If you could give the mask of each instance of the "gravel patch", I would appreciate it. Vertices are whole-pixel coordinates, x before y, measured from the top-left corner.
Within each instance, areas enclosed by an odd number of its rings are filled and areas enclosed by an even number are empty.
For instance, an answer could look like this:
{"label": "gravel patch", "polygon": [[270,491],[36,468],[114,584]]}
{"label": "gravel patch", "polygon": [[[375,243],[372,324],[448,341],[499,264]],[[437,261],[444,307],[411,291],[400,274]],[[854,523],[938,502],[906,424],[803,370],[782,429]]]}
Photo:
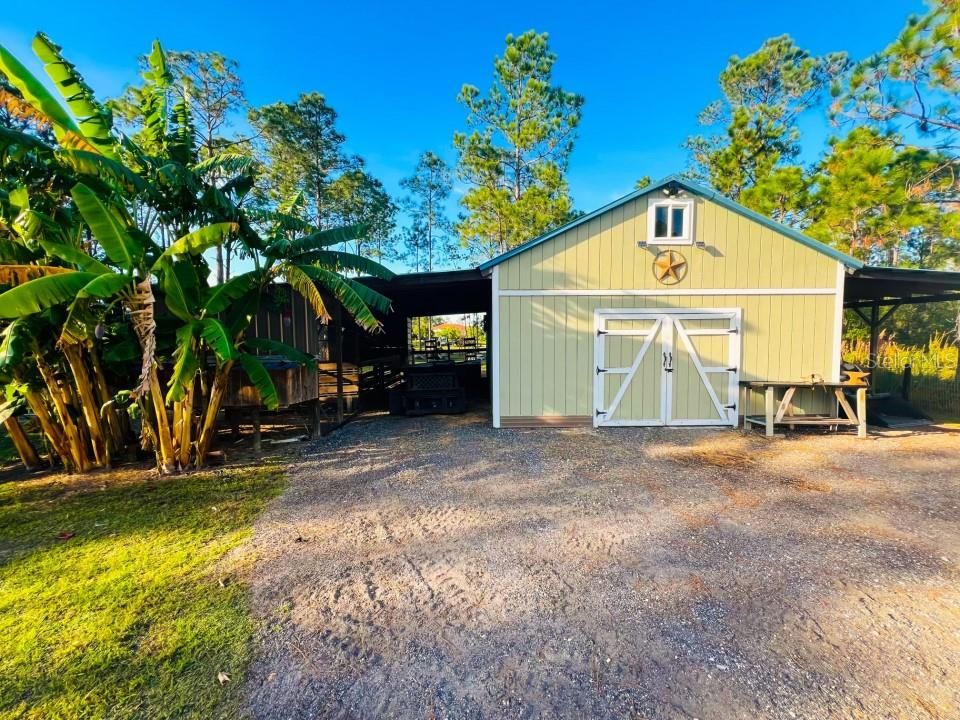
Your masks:
{"label": "gravel patch", "polygon": [[289,488],[259,520],[253,542],[252,601],[262,627],[249,680],[249,712],[257,718],[960,718],[960,433],[929,431],[875,435],[864,441],[841,435],[793,435],[773,441],[725,429],[493,430],[484,415],[363,419],[305,448],[289,465]]}

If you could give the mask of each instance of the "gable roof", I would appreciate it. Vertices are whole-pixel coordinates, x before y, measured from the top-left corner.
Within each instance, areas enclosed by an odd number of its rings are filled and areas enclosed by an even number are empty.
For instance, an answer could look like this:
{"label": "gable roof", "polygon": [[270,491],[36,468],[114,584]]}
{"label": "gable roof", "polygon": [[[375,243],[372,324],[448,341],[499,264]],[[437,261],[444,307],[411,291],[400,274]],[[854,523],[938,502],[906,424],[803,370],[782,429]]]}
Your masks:
{"label": "gable roof", "polygon": [[857,269],[864,267],[864,263],[798,231],[751,210],[708,188],[690,181],[680,176],[671,175],[653,184],[624,196],[592,212],[581,216],[555,229],[526,242],[479,265],[478,269],[484,272],[514,256],[532,248],[630,201],[657,191],[672,183],[678,185],[690,193],[717,204],[729,210],[756,222],[797,242],[842,263],[848,268]]}

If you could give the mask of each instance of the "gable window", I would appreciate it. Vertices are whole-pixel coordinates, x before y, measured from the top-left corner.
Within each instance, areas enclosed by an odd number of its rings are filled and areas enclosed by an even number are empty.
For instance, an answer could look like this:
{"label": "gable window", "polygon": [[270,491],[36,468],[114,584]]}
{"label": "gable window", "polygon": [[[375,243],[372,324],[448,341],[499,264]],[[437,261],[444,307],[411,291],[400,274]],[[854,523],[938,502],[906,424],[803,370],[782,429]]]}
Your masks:
{"label": "gable window", "polygon": [[666,200],[651,203],[648,213],[648,242],[655,244],[689,244],[693,242],[693,200]]}

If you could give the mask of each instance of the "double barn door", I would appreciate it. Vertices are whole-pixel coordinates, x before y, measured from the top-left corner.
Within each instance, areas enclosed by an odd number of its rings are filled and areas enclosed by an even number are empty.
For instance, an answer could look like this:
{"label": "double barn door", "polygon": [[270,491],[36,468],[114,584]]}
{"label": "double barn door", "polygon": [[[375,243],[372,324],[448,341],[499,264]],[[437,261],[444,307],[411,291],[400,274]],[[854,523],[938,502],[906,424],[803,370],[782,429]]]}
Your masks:
{"label": "double barn door", "polygon": [[740,342],[740,309],[633,310],[596,310],[594,421],[595,426],[686,425],[737,425]]}

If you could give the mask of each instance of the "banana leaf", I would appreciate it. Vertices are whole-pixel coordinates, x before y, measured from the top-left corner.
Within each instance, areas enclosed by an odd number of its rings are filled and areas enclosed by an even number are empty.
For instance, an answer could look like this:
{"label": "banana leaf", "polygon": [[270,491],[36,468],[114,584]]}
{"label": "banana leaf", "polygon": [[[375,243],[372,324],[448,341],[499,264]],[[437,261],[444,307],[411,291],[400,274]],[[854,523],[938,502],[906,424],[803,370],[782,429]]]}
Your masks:
{"label": "banana leaf", "polygon": [[209,225],[192,232],[174,241],[161,256],[160,260],[169,257],[180,255],[194,255],[199,254],[210,248],[220,245],[227,238],[238,229],[238,224],[229,222],[222,222]]}
{"label": "banana leaf", "polygon": [[65,132],[73,132],[79,134],[80,130],[72,118],[40,81],[27,70],[13,55],[0,44],[0,71],[4,74],[11,84],[19,90],[27,102],[49,119],[53,126],[55,135],[59,140]]}
{"label": "banana leaf", "polygon": [[279,406],[279,397],[275,386],[268,371],[255,356],[245,353],[241,353],[237,360],[258,392],[262,403],[269,410],[276,410]]}
{"label": "banana leaf", "polygon": [[251,271],[232,278],[228,281],[211,289],[203,309],[204,315],[216,315],[227,309],[231,303],[249,292],[257,286],[261,274],[257,271]]}
{"label": "banana leaf", "polygon": [[197,323],[202,338],[214,352],[220,360],[225,361],[237,359],[238,352],[226,327],[217,318],[205,318]]}
{"label": "banana leaf", "polygon": [[50,275],[32,280],[0,294],[0,318],[12,319],[30,315],[75,299],[79,291],[98,276],[94,273],[74,271],[58,274]]}
{"label": "banana leaf", "polygon": [[191,323],[184,326],[177,331],[177,344],[174,354],[175,361],[172,374],[168,386],[168,392],[166,398],[167,403],[176,402],[182,400],[185,394],[185,390],[191,380],[195,375],[200,366],[195,347],[195,332],[198,328],[198,323]]}
{"label": "banana leaf", "polygon": [[146,182],[121,162],[106,156],[84,150],[62,149],[56,153],[57,160],[77,174],[95,177],[100,180],[118,185],[131,192],[141,192],[147,187]]}
{"label": "banana leaf", "polygon": [[94,191],[82,183],[78,183],[71,189],[71,194],[78,209],[99,243],[110,260],[126,270],[137,268],[145,249],[133,239],[113,209],[107,207]]}
{"label": "banana leaf", "polygon": [[274,340],[266,338],[249,338],[243,343],[247,348],[285,357],[293,362],[303,365],[309,365],[317,363],[315,358],[287,344]]}
{"label": "banana leaf", "polygon": [[109,272],[101,275],[93,280],[82,288],[77,294],[77,298],[81,299],[89,297],[108,298],[112,297],[123,288],[132,284],[132,278],[127,275]]}
{"label": "banana leaf", "polygon": [[94,92],[86,83],[73,64],[69,62],[62,56],[61,49],[42,33],[38,33],[33,40],[32,47],[39,59],[45,63],[45,70],[54,83],[73,114],[78,120],[79,130],[86,139],[102,153],[109,157],[115,157],[115,140],[112,135],[112,116],[95,98]]}
{"label": "banana leaf", "polygon": [[51,242],[40,239],[40,245],[46,254],[77,266],[82,270],[102,274],[112,271],[105,265],[78,248],[60,243]]}

